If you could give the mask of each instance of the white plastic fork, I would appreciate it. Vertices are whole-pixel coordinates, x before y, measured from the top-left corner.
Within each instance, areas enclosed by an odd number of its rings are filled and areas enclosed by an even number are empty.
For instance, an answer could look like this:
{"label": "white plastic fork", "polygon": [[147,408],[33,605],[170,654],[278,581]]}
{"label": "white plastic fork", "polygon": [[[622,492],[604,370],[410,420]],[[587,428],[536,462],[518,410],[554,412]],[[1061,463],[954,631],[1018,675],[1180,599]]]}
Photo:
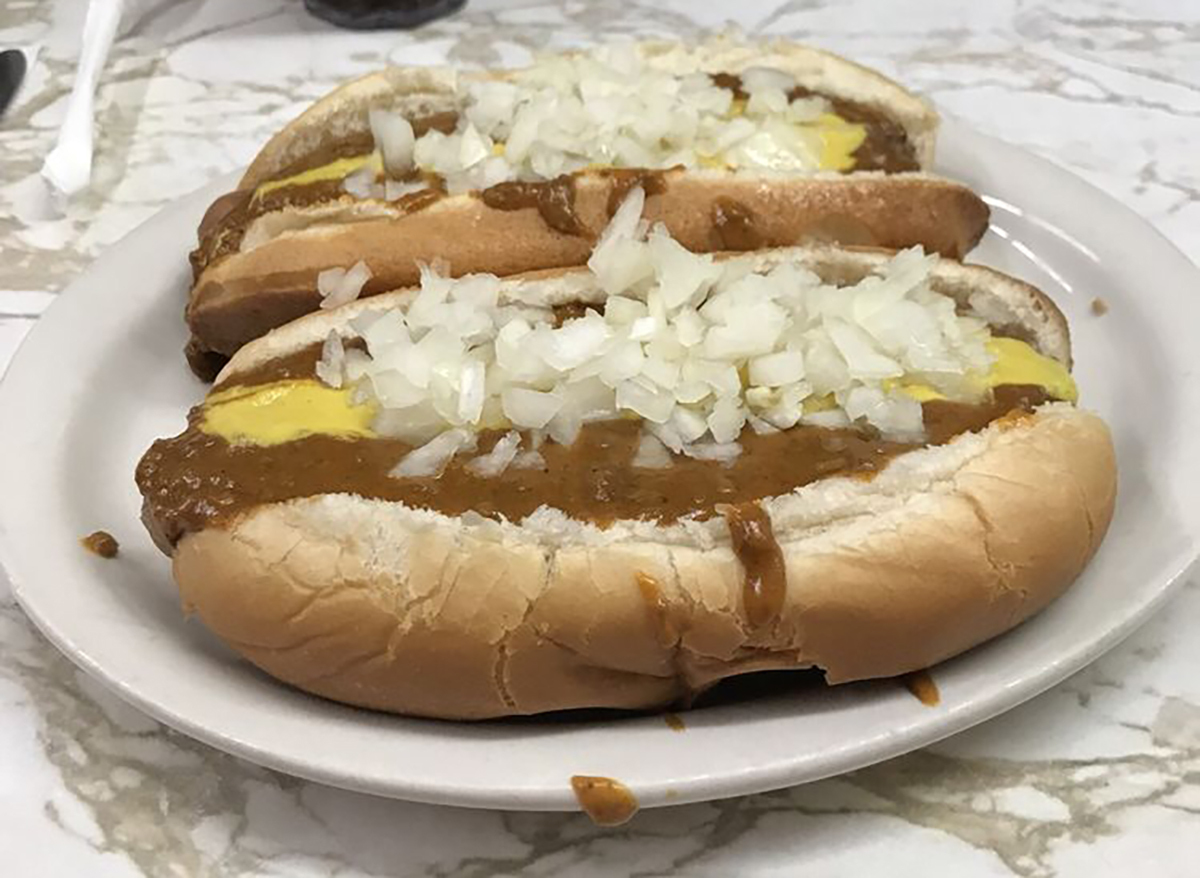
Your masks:
{"label": "white plastic fork", "polygon": [[99,78],[114,40],[123,10],[124,0],[90,0],[84,26],[80,56],[74,83],[56,145],[46,158],[41,171],[42,175],[54,189],[66,196],[75,194],[88,186],[92,177],[94,98]]}

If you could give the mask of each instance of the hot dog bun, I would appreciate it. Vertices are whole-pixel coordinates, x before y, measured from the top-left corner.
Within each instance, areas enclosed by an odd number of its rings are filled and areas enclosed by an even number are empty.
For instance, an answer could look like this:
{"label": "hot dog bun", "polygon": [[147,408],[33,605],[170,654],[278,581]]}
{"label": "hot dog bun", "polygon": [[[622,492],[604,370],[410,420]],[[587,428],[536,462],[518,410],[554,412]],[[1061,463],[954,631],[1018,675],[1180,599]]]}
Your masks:
{"label": "hot dog bun", "polygon": [[[568,234],[548,223],[536,208],[499,209],[474,190],[435,198],[359,199],[344,193],[312,203],[288,203],[238,223],[229,245],[215,245],[212,229],[228,219],[232,204],[247,203],[256,189],[350,138],[369,139],[368,110],[386,108],[411,118],[456,111],[458,89],[470,81],[507,79],[509,71],[462,75],[446,69],[392,68],[349,83],[321,100],[272,138],[245,173],[238,190],[216,204],[201,228],[201,245],[193,256],[196,275],[186,312],[195,350],[227,357],[245,342],[318,307],[317,273],[364,260],[375,273],[364,292],[369,295],[417,282],[417,262],[441,259],[454,274],[481,272],[505,274],[582,264],[609,218],[614,198],[629,185],[629,180],[602,167],[572,173],[575,230]],[[646,219],[665,222],[674,237],[696,252],[790,245],[812,240],[894,248],[916,245],[959,259],[976,243],[987,226],[988,210],[983,201],[966,187],[931,174],[938,117],[929,105],[885,77],[829,53],[787,43],[751,46],[719,38],[689,49],[674,43],[639,43],[638,53],[653,69],[737,74],[749,67],[770,67],[793,76],[803,87],[866,107],[898,126],[911,148],[914,162],[910,171],[795,172],[682,168],[659,173],[646,207]]]}
{"label": "hot dog bun", "polygon": [[[1056,405],[1011,428],[994,427],[946,446],[901,457],[868,486],[839,478],[767,503],[792,583],[781,620],[771,632],[751,633],[741,612],[742,570],[719,523],[698,533],[626,525],[604,533],[551,516],[519,527],[476,524],[349,496],[328,496],[259,509],[227,530],[205,530],[183,539],[172,565],[184,605],[234,649],[274,677],[327,698],[387,711],[453,719],[475,719],[581,707],[662,708],[718,679],[754,670],[820,667],[832,683],[896,675],[933,665],[1012,628],[1057,597],[1090,559],[1108,524],[1114,493],[1112,450],[1104,424],[1093,415]],[[638,574],[649,575],[662,587],[662,619],[638,589]]]}
{"label": "hot dog bun", "polygon": [[[922,168],[933,163],[939,118],[930,105],[897,83],[875,71],[830,52],[782,40],[763,44],[750,44],[720,35],[690,47],[674,41],[640,41],[635,47],[650,67],[680,74],[698,70],[714,73],[738,72],[751,67],[769,67],[787,72],[811,89],[882,108],[905,128]],[[398,107],[413,115],[453,109],[459,80],[477,77],[504,79],[507,71],[471,73],[444,67],[410,68],[390,67],[349,82],[326,95],[270,139],[248,167],[238,186],[243,189],[256,187],[291,166],[301,157],[347,137],[369,133],[366,111],[375,107]],[[585,55],[585,51],[562,53],[567,56]]]}
{"label": "hot dog bun", "polygon": [[[472,195],[449,196],[416,213],[384,219],[358,219],[355,210],[339,207],[340,221],[282,234],[248,252],[226,257],[206,269],[193,289],[187,315],[192,333],[209,350],[228,355],[271,329],[317,308],[321,298],[314,278],[326,268],[366,262],[374,273],[364,292],[369,295],[417,282],[420,263],[436,256],[456,275],[483,272],[507,275],[532,270],[583,264],[609,219],[606,205],[615,184],[611,176],[583,175],[576,183],[576,213],[588,231],[587,237],[564,235],[549,228],[533,209],[511,212],[494,210]],[[651,222],[664,222],[678,241],[697,253],[722,249],[713,210],[722,198],[732,200],[754,216],[755,246],[785,246],[807,239],[836,241],[843,244],[899,248],[915,243],[949,256],[962,256],[978,239],[987,224],[987,207],[968,188],[923,174],[844,176],[763,180],[714,171],[666,171],[666,192],[648,197],[644,216]],[[297,214],[258,221],[304,222]]]}
{"label": "hot dog bun", "polygon": [[[787,571],[783,605],[771,624],[755,626],[748,619],[742,566],[722,517],[671,523],[621,519],[602,529],[545,507],[518,523],[469,514],[454,516],[341,493],[258,506],[225,525],[186,533],[173,548],[173,569],[185,607],[234,649],[273,676],[317,695],[363,706],[419,716],[472,719],[583,707],[651,708],[665,706],[724,677],[755,670],[818,667],[832,683],[895,675],[927,667],[1000,634],[1042,609],[1069,586],[1095,552],[1109,524],[1116,492],[1115,459],[1108,430],[1099,418],[1065,403],[1050,403],[940,445],[902,453],[872,479],[827,477],[784,495],[761,498]],[[931,285],[1063,364],[1071,360],[1063,315],[1036,289],[988,269],[942,261],[932,270]],[[321,340],[367,310],[404,307],[413,294],[401,291],[303,318],[243,348],[219,377],[217,390],[237,385],[239,375]],[[814,270],[829,282],[853,282],[886,262],[887,254],[821,247],[766,251],[742,257],[761,267],[788,261]],[[504,297],[541,305],[598,298],[585,271],[554,271],[503,281]]]}

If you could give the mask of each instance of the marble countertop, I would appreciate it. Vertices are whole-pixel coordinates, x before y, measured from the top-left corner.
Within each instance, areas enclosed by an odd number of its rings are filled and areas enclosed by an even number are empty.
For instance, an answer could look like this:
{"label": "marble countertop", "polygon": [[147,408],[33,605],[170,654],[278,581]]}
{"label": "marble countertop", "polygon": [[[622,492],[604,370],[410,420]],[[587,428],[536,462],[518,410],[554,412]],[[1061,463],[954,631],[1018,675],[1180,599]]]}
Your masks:
{"label": "marble countertop", "polygon": [[[844,875],[848,874],[1013,876],[1196,875],[1200,865],[1200,637],[1200,582],[1190,581],[1168,609],[1102,660],[1024,707],[928,750],[832,780],[766,795],[642,813],[620,830],[595,829],[580,815],[505,814],[400,803],[336,790],[258,769],[166,730],[91,683],[31,628],[0,576],[0,856],[11,876],[485,875]],[[726,23],[728,4],[656,0],[472,0],[466,13],[413,34],[340,32],[306,16],[300,3],[281,0],[127,0],[126,20],[99,88],[94,186],[62,211],[46,200],[36,172],[53,142],[70,87],[85,6],[82,0],[0,0],[0,45],[35,52],[28,81],[0,127],[0,370],[53,297],[102,250],[164,204],[245,162],[283,121],[339,81],[385,63],[515,63],[537,48],[586,43],[608,33],[688,35]],[[933,98],[942,110],[1068,167],[1140,212],[1193,259],[1200,259],[1200,6],[1189,0],[1106,0],[889,3],[884,0],[741,0],[732,14],[750,32],[800,37],[877,67]]]}

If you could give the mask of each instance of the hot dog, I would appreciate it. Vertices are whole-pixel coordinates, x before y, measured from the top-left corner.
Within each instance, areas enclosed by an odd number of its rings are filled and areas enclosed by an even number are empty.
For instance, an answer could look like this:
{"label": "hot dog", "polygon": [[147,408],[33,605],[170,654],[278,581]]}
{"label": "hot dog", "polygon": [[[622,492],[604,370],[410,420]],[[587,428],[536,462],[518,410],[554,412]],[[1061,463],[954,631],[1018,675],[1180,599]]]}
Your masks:
{"label": "hot dog", "polygon": [[665,222],[675,238],[693,251],[744,250],[815,240],[899,248],[916,244],[955,258],[971,248],[986,227],[988,208],[970,189],[929,174],[939,119],[931,107],[892,81],[837,56],[794,44],[753,45],[720,38],[696,46],[650,43],[549,56],[526,70],[459,73],[447,69],[393,68],[351,82],[321,100],[272,138],[251,164],[235,190],[214,201],[199,229],[187,316],[192,335],[188,356],[198,374],[215,369],[245,342],[317,307],[319,272],[365,259],[375,272],[364,289],[369,295],[417,282],[419,262],[442,258],[454,274],[515,272],[582,264],[622,196],[636,184],[648,191],[647,219]]}
{"label": "hot dog", "polygon": [[181,435],[154,443],[137,468],[146,524],[171,559],[185,608],[251,662],[291,685],[339,701],[412,715],[472,719],[585,707],[648,708],[672,704],[728,676],[763,669],[820,667],[831,683],[896,675],[927,667],[1006,631],[1046,606],[1075,580],[1105,535],[1115,499],[1116,470],[1109,432],[1100,418],[1077,407],[1067,322],[1044,293],[1001,273],[924,254],[820,245],[700,256],[639,219],[643,195],[633,190],[584,268],[451,280],[426,269],[420,287],[359,300],[289,323],[237,352]]}

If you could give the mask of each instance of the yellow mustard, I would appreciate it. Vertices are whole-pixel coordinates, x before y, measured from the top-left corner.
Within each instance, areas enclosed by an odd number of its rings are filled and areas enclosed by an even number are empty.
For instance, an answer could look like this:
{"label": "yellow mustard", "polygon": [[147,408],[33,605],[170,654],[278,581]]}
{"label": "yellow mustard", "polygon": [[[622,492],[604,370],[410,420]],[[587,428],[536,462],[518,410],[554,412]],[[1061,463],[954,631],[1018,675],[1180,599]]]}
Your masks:
{"label": "yellow mustard", "polygon": [[993,338],[987,342],[987,349],[995,359],[988,373],[987,384],[989,388],[1004,384],[1024,384],[1042,386],[1051,397],[1073,403],[1078,401],[1078,390],[1075,381],[1065,366],[1052,358],[1040,354],[1029,345],[1017,339],[1005,338]]}
{"label": "yellow mustard", "polygon": [[330,180],[341,180],[353,173],[369,165],[373,166],[376,171],[382,171],[382,161],[377,151],[365,154],[337,159],[324,165],[309,169],[288,177],[263,183],[256,189],[254,197],[260,198],[272,191],[289,186],[297,186]]}
{"label": "yellow mustard", "polygon": [[822,170],[849,171],[855,166],[854,153],[866,139],[866,126],[859,124],[851,123],[832,113],[825,113],[818,117],[816,128],[822,143],[820,166]]}
{"label": "yellow mustard", "polygon": [[320,434],[349,438],[375,436],[370,426],[378,410],[374,403],[354,404],[351,399],[352,390],[331,388],[313,379],[290,379],[252,387],[237,387],[212,393],[206,400],[200,430],[216,435],[236,444],[275,445],[301,438],[307,435]]}

